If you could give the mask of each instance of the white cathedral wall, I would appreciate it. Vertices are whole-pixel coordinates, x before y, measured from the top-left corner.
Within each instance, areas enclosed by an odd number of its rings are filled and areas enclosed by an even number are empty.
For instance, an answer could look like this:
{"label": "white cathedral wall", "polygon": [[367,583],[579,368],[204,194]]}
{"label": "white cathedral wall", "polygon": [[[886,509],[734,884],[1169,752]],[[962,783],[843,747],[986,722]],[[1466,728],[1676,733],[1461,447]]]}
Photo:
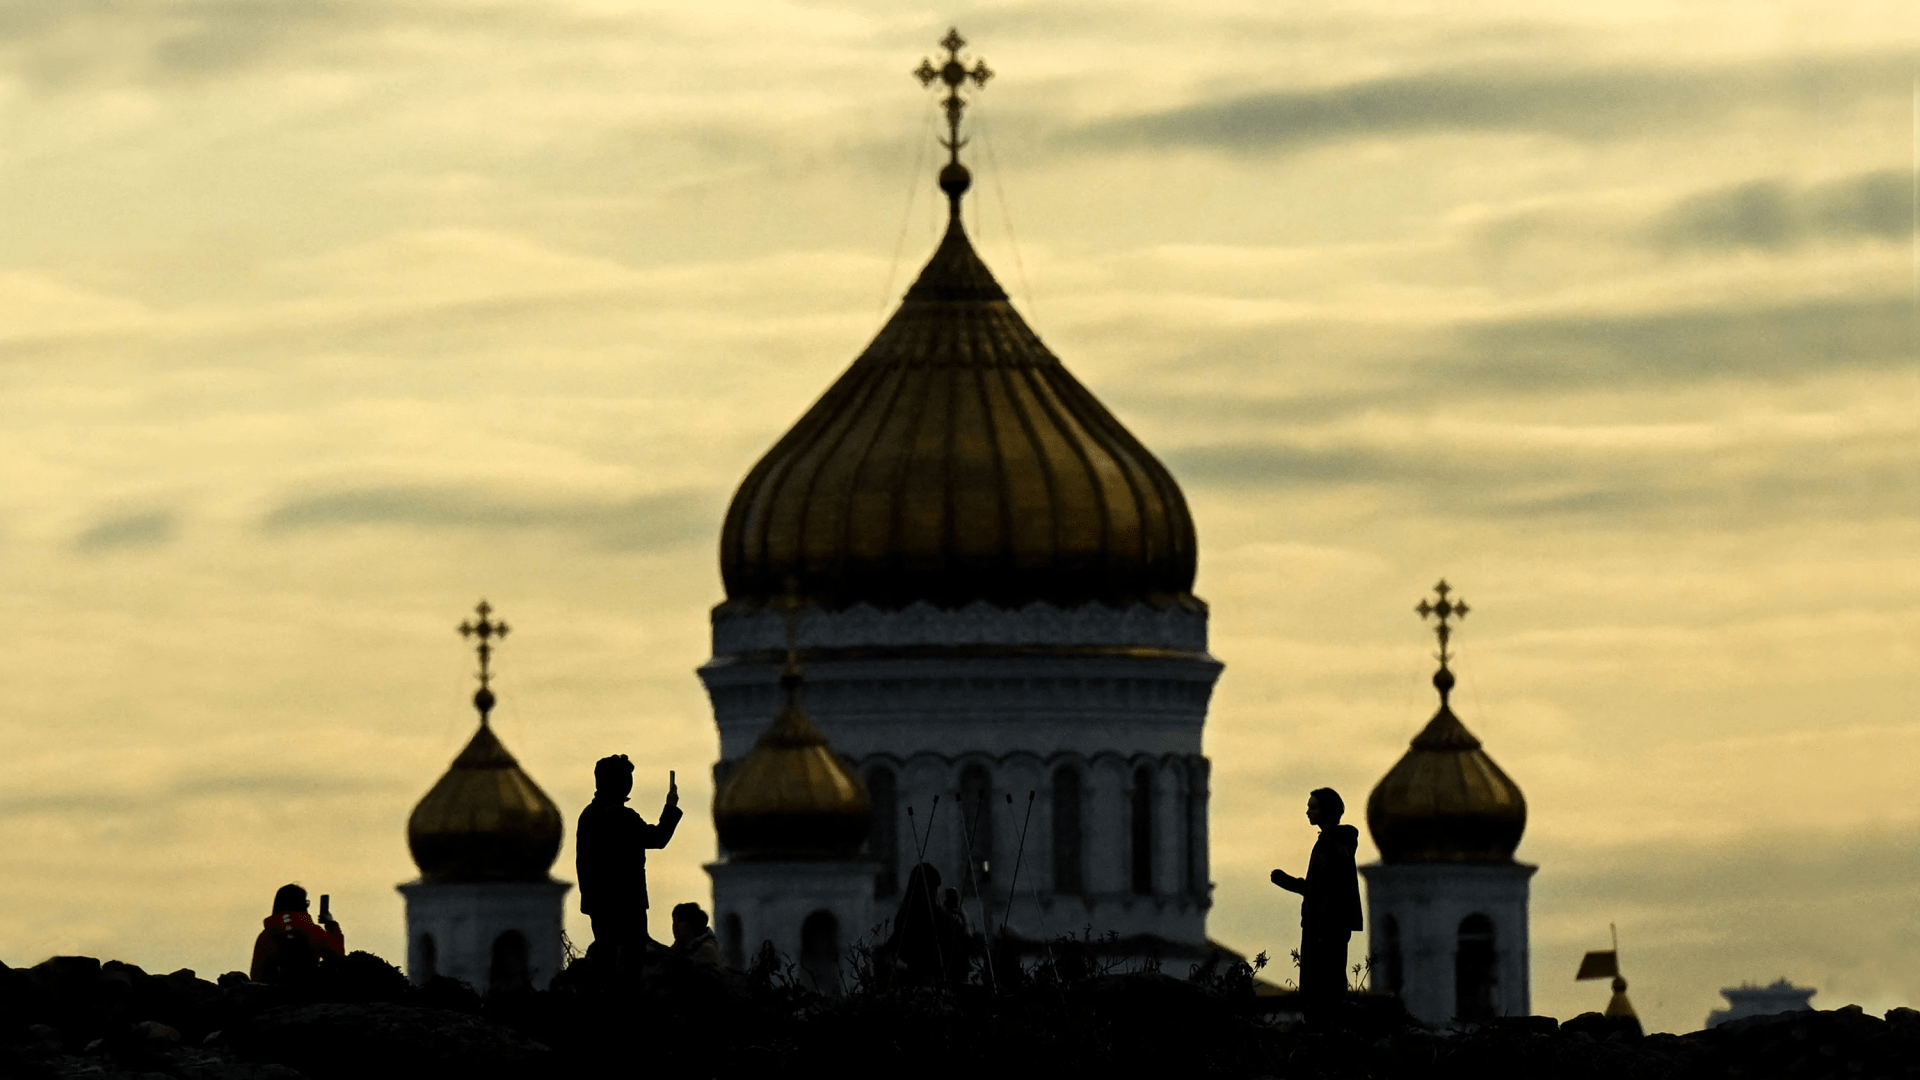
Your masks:
{"label": "white cathedral wall", "polygon": [[[783,961],[793,963],[796,975],[808,986],[827,994],[846,988],[851,975],[843,960],[846,950],[854,944],[877,945],[885,936],[872,933],[877,923],[873,893],[873,864],[860,860],[832,861],[741,861],[718,861],[707,866],[714,888],[712,925],[728,965],[746,967],[764,942],[770,942]],[[833,943],[831,962],[818,955],[807,940],[807,921],[821,913],[831,916]]]}
{"label": "white cathedral wall", "polygon": [[525,943],[529,986],[543,990],[562,967],[563,903],[571,884],[552,880],[543,882],[456,883],[434,884],[417,881],[398,886],[406,905],[409,980],[419,986],[438,974],[460,980],[482,993],[489,992],[496,944],[504,934],[517,933]]}
{"label": "white cathedral wall", "polygon": [[[979,925],[987,915],[965,878],[966,831],[959,817],[962,771],[977,764],[990,775],[992,873],[983,894],[993,922],[1034,941],[1080,932],[1150,935],[1193,946],[1203,943],[1210,894],[1205,833],[1208,765],[1200,753],[1208,700],[1221,665],[1206,653],[1206,614],[1182,609],[1031,606],[1012,612],[977,604],[956,612],[917,605],[896,613],[859,606],[841,613],[805,612],[796,640],[806,659],[803,705],[834,748],[864,778],[884,766],[897,776],[897,881],[902,888],[921,844],[947,886],[962,889],[969,918]],[[714,617],[714,657],[699,671],[713,702],[722,745],[716,780],[750,750],[784,701],[778,684],[786,643],[785,621],[777,612]],[[1052,780],[1060,764],[1075,765],[1082,773],[1082,892],[1070,895],[1055,889]],[[1153,774],[1151,894],[1134,892],[1130,802],[1135,770],[1144,765]],[[890,917],[899,895],[876,897],[877,917]],[[1020,832],[1030,791],[1034,803],[1023,852]]]}
{"label": "white cathedral wall", "polygon": [[1373,863],[1359,868],[1368,885],[1368,951],[1375,959],[1373,986],[1388,991],[1390,943],[1386,923],[1391,917],[1398,926],[1402,1000],[1411,1014],[1424,1022],[1443,1025],[1456,1017],[1456,962],[1462,922],[1473,914],[1484,915],[1494,930],[1493,1001],[1495,1015],[1522,1016],[1530,1014],[1530,975],[1528,909],[1530,879],[1538,867],[1526,864]]}

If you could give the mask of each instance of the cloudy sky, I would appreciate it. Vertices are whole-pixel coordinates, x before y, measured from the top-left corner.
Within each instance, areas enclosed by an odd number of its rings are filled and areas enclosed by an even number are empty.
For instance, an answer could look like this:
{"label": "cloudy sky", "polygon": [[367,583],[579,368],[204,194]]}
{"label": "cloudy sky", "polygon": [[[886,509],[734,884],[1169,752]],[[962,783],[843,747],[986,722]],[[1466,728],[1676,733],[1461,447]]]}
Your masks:
{"label": "cloudy sky", "polygon": [[[1726,985],[1785,976],[1819,988],[1818,1006],[1920,1004],[1920,371],[1916,371],[1915,107],[1920,8],[1902,1],[968,3],[941,11],[874,2],[231,0],[0,2],[0,649],[0,959],[16,965],[71,951],[211,974],[241,966],[274,887],[290,879],[332,894],[352,945],[401,956],[405,816],[470,733],[471,659],[452,628],[484,594],[516,628],[500,655],[501,734],[570,817],[590,795],[593,758],[620,749],[640,762],[644,806],[677,768],[690,806],[705,808],[717,740],[699,683],[720,516],[735,482],[868,340],[930,249],[942,210],[932,188],[934,106],[908,73],[955,22],[999,74],[979,99],[969,224],[1018,306],[1066,363],[1176,472],[1194,507],[1222,677],[1213,707],[1215,938],[1284,956],[1298,924],[1265,870],[1305,863],[1304,791],[1332,783],[1357,805],[1432,711],[1430,644],[1410,607],[1443,574],[1474,607],[1459,639],[1460,714],[1529,796],[1535,1010],[1566,1017],[1607,999],[1571,973],[1618,923],[1632,997],[1653,1028],[1695,1029]],[[705,899],[711,824],[697,811],[653,869],[657,896]]]}

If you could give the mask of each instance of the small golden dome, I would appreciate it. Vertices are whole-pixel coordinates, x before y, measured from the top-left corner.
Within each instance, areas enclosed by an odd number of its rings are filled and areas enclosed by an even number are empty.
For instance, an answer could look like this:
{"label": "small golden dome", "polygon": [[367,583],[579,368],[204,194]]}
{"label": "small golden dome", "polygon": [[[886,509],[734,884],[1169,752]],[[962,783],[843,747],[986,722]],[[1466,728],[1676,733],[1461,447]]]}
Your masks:
{"label": "small golden dome", "polygon": [[1526,803],[1519,788],[1482,749],[1481,744],[1451,711],[1446,697],[1454,684],[1452,673],[1443,667],[1433,678],[1442,698],[1439,710],[1427,726],[1413,739],[1409,750],[1372,791],[1367,808],[1368,827],[1385,862],[1510,862],[1526,825]]}
{"label": "small golden dome", "polygon": [[1025,323],[971,246],[956,211],[945,237],[891,319],[850,367],[751,470],[729,506],[721,541],[721,564],[728,604],[760,605],[774,601],[794,582],[803,601],[833,610],[863,602],[892,610],[921,600],[948,609],[979,601],[1007,608],[1042,600],[1067,607],[1091,602],[1195,605],[1196,534],[1182,493],[1167,469],[1065,368]]}
{"label": "small golden dome", "polygon": [[856,854],[870,827],[871,799],[862,782],[839,761],[825,738],[797,703],[799,673],[791,665],[783,680],[788,694],[785,706],[714,797],[713,817],[720,840],[733,859],[847,858]]}
{"label": "small golden dome", "polygon": [[558,808],[518,764],[483,719],[480,728],[445,773],[414,809],[408,823],[408,847],[427,882],[529,881],[545,880],[562,844],[563,826]]}

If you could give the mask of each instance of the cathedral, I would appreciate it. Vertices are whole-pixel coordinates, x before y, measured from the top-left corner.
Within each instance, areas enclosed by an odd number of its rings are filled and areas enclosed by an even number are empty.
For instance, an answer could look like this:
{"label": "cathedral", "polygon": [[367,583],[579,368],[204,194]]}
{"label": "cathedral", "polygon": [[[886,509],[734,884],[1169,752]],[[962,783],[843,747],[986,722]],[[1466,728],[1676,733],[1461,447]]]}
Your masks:
{"label": "cathedral", "polygon": [[[992,74],[959,59],[964,40],[949,32],[944,63],[925,62],[916,75],[944,85],[949,157],[938,178],[950,211],[945,236],[876,338],[751,468],[732,498],[719,539],[724,599],[711,610],[711,656],[699,669],[719,734],[713,810],[719,849],[709,865],[715,928],[726,963],[741,968],[769,947],[822,991],[844,986],[848,949],[879,944],[914,867],[930,865],[974,929],[1031,958],[1051,940],[1088,931],[1114,960],[1166,960],[1174,973],[1210,955],[1209,774],[1202,733],[1221,663],[1208,652],[1208,606],[1193,593],[1198,543],[1185,499],[1170,473],[1065,367],[1018,314],[969,241],[960,210],[972,178],[959,159],[962,88]],[[1469,611],[1444,582],[1415,610],[1437,620],[1439,710],[1370,794],[1366,818],[1381,860],[1363,867],[1371,990],[1397,995],[1415,1017],[1438,1024],[1529,1012],[1528,866],[1512,858],[1526,824],[1526,800],[1452,711],[1451,624]],[[422,877],[405,885],[409,973],[417,983],[445,974],[483,990],[546,985],[563,963],[562,906],[569,886],[548,876],[563,839],[560,813],[489,728],[491,643],[508,632],[483,603],[461,633],[479,638],[479,731],[411,815],[407,836]],[[1297,932],[1276,904],[1281,941]]]}
{"label": "cathedral", "polygon": [[[958,157],[962,83],[985,83],[986,66],[964,67],[952,33],[944,65],[923,64],[921,79],[945,83],[950,159],[938,176],[950,210],[945,237],[873,342],[752,468],[732,499],[720,541],[725,599],[712,611],[712,657],[699,669],[719,731],[715,816],[721,848],[710,868],[722,951],[739,964],[764,940],[813,970],[889,918],[911,867],[930,863],[978,927],[1037,943],[1087,927],[1118,933],[1132,952],[1197,957],[1206,951],[1208,774],[1201,733],[1220,664],[1208,651],[1206,605],[1192,593],[1197,543],[1185,499],[1169,472],[1066,368],[1019,315],[970,242],[959,211],[971,179]],[[783,814],[865,825],[830,842],[765,824]]]}

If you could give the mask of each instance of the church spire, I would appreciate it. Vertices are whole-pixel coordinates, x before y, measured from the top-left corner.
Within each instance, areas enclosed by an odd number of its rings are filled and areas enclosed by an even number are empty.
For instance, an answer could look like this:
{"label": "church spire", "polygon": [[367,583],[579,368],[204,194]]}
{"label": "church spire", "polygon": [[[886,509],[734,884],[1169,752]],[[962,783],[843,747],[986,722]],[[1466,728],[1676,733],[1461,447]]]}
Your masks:
{"label": "church spire", "polygon": [[958,150],[968,142],[959,135],[960,120],[968,102],[960,96],[960,88],[970,80],[981,89],[994,74],[982,60],[976,60],[971,69],[960,59],[960,50],[968,43],[954,27],[938,44],[948,52],[945,61],[936,68],[931,59],[925,59],[913,73],[926,87],[938,80],[947,88],[941,103],[950,134],[939,142],[950,151],[949,162],[940,170],[939,185],[948,194],[951,220],[959,220],[961,198],[970,186],[970,172],[959,162]]}
{"label": "church spire", "polygon": [[490,688],[490,659],[493,648],[491,643],[494,638],[504,639],[511,628],[502,621],[491,621],[492,608],[483,598],[476,607],[477,620],[465,621],[457,628],[463,637],[478,637],[477,651],[480,667],[478,678],[481,684],[473,699],[473,704],[479,712],[482,725],[486,726],[496,699]]}

